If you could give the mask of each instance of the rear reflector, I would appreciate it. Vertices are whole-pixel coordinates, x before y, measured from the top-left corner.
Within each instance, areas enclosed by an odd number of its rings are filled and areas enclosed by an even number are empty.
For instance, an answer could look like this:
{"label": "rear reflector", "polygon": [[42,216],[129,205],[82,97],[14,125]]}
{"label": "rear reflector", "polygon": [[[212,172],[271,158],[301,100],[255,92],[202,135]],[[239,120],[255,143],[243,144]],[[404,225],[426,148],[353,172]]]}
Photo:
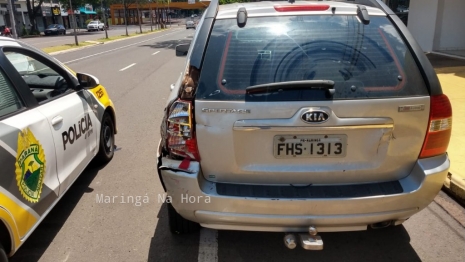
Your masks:
{"label": "rear reflector", "polygon": [[452,121],[452,108],[449,100],[446,95],[439,95],[435,96],[431,96],[430,118],[429,121],[428,130],[419,158],[426,158],[435,156],[443,154],[447,152],[447,150],[451,135]]}
{"label": "rear reflector", "polygon": [[281,12],[288,12],[307,11],[325,11],[329,9],[331,7],[328,5],[275,5],[274,7],[276,11]]}

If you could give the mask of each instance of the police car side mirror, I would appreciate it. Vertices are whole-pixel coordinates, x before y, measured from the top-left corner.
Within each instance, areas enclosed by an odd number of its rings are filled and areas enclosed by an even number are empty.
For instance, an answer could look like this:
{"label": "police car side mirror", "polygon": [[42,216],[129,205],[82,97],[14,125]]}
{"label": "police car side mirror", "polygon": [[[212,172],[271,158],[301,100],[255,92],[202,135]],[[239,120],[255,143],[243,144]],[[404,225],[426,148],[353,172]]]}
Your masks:
{"label": "police car side mirror", "polygon": [[175,49],[176,51],[176,56],[186,56],[188,52],[190,46],[190,42],[189,44],[183,44],[177,45]]}
{"label": "police car side mirror", "polygon": [[99,81],[96,77],[89,74],[81,73],[77,73],[76,75],[78,79],[79,85],[80,83],[81,88],[88,89],[90,89],[95,87],[99,85]]}

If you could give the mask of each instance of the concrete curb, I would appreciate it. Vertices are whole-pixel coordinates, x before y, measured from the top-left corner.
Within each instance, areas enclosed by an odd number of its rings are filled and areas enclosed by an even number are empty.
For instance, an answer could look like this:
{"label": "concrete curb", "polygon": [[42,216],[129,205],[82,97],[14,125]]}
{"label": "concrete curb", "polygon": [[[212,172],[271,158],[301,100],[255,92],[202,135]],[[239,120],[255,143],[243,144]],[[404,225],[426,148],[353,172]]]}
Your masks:
{"label": "concrete curb", "polygon": [[74,48],[66,50],[49,53],[48,54],[52,56],[76,51],[88,48],[93,47],[97,45],[110,43],[127,40],[130,39],[148,35],[149,34],[153,34],[158,33],[169,30],[171,29],[163,29],[159,31],[149,32],[144,34],[131,36],[126,38],[118,39],[104,42],[90,41],[84,41],[87,42],[95,42],[95,44],[81,47]]}

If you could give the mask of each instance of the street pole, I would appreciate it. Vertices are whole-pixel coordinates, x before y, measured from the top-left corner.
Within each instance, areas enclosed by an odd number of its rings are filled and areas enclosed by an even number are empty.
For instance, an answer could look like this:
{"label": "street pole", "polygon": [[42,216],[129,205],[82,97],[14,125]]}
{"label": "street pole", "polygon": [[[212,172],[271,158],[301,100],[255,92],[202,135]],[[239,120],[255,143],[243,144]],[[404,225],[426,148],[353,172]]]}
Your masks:
{"label": "street pole", "polygon": [[128,27],[127,20],[127,13],[126,8],[125,1],[123,0],[124,14],[125,25],[126,31],[126,36],[128,36],[128,30],[127,25]]}
{"label": "street pole", "polygon": [[106,37],[107,40],[108,38],[107,27],[105,15],[105,10],[103,8],[103,0],[101,0],[101,6],[103,17],[104,28]]}
{"label": "street pole", "polygon": [[168,17],[167,17],[169,21],[170,29],[171,27],[171,23],[170,8],[170,2],[172,1],[168,0]]}
{"label": "street pole", "polygon": [[152,1],[148,1],[150,2],[150,12],[149,10],[150,14],[151,27],[151,31],[153,31],[153,20],[152,5]]}
{"label": "street pole", "polygon": [[12,34],[14,39],[18,39],[18,36],[16,30],[16,23],[14,15],[13,6],[14,3],[12,2],[15,0],[8,0],[8,4],[7,7],[10,14],[10,21],[12,29]]}
{"label": "street pole", "polygon": [[73,16],[73,23],[74,21],[73,25],[75,41],[75,45],[77,46],[79,45],[77,36],[76,27],[76,15],[74,13],[74,9],[73,9],[71,0],[69,0],[70,8],[71,11]]}

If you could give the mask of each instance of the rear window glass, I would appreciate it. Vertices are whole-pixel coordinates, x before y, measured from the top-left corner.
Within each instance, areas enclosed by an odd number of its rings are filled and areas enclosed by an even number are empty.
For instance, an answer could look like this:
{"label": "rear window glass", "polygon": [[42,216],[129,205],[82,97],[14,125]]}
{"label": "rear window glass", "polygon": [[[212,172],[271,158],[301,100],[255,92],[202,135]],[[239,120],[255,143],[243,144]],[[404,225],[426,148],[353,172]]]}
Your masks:
{"label": "rear window glass", "polygon": [[[282,16],[272,17],[248,18],[245,28],[239,28],[235,19],[217,20],[214,25],[206,51],[197,93],[197,99],[212,100],[287,101],[376,98],[428,95],[428,92],[417,66],[404,42],[394,27],[386,17],[371,17],[370,25],[362,25],[355,16]],[[312,89],[297,90],[279,89],[257,94],[246,94],[246,87],[279,82],[298,81],[303,80],[331,80],[335,82],[335,94],[327,97],[326,90]]]}

